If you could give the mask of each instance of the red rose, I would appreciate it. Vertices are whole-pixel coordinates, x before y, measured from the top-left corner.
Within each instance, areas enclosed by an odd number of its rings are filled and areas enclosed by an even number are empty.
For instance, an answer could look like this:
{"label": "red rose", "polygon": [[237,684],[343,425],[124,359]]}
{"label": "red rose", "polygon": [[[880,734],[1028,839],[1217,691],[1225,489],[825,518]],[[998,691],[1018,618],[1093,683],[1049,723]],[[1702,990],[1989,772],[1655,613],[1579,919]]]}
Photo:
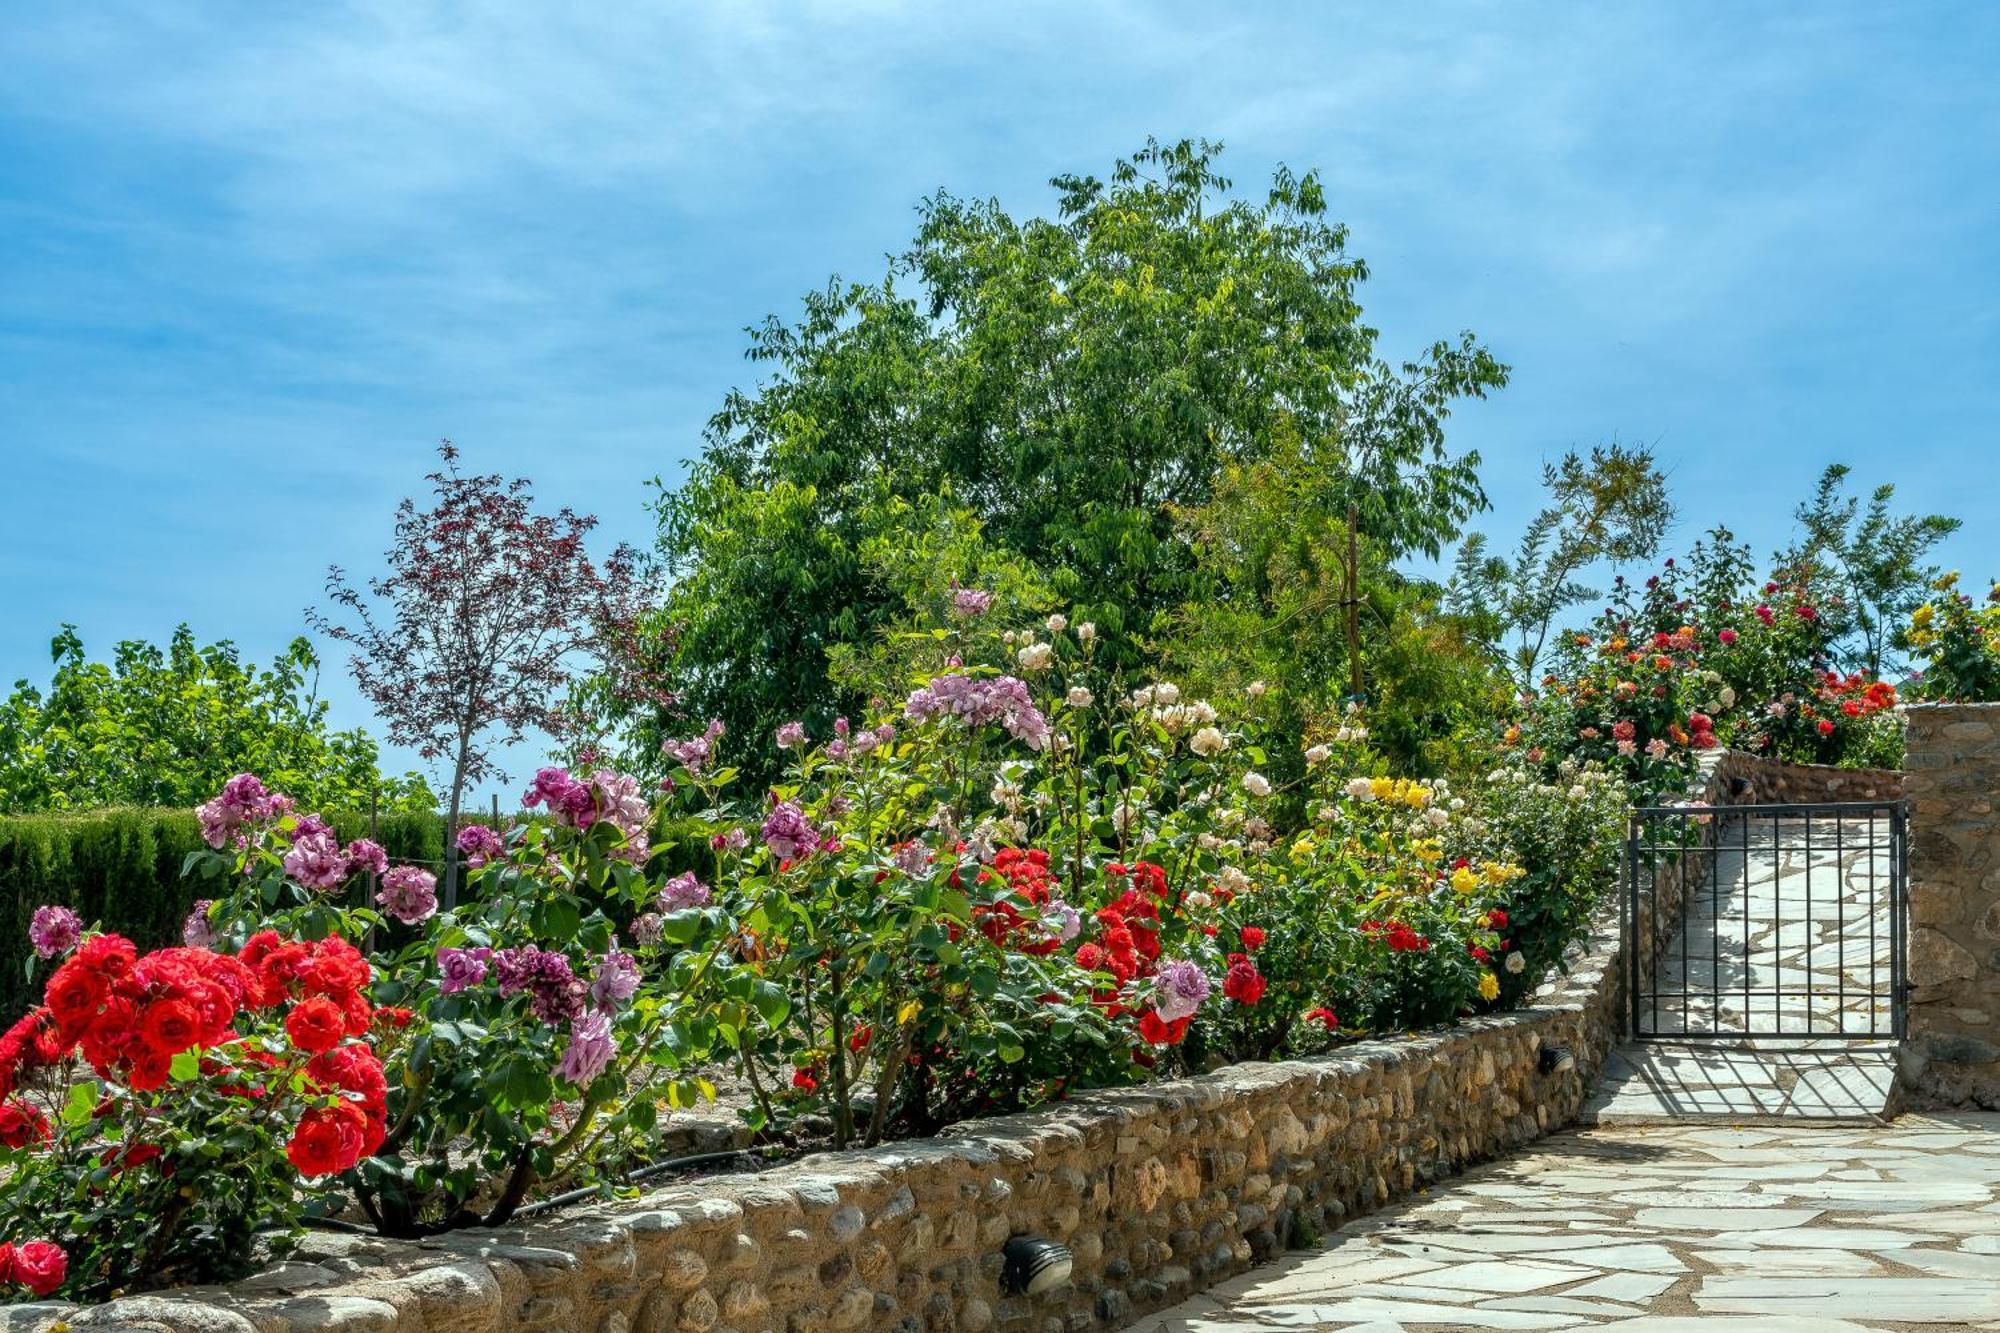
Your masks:
{"label": "red rose", "polygon": [[795,1071],[791,1081],[793,1088],[809,1093],[816,1091],[819,1085],[815,1077],[808,1070],[800,1069]]}
{"label": "red rose", "polygon": [[395,1006],[386,1006],[375,1010],[375,1018],[385,1026],[392,1029],[400,1030],[408,1027],[415,1015],[410,1008]]}
{"label": "red rose", "polygon": [[365,1036],[374,1021],[374,1008],[365,996],[358,992],[347,992],[338,997],[338,1002],[343,1013],[346,1034],[355,1037]]}
{"label": "red rose", "polygon": [[1224,979],[1223,987],[1224,995],[1246,1006],[1254,1006],[1261,998],[1267,986],[1267,979],[1259,974],[1253,962],[1244,954],[1231,954],[1229,967]]}
{"label": "red rose", "polygon": [[11,1266],[13,1279],[38,1296],[50,1295],[63,1285],[67,1274],[68,1256],[61,1247],[47,1240],[31,1240],[14,1248]]}
{"label": "red rose", "polygon": [[309,1110],[301,1118],[287,1146],[287,1157],[303,1177],[314,1177],[338,1173],[354,1166],[361,1158],[366,1126],[362,1110],[350,1103],[342,1102],[333,1106]]}
{"label": "red rose", "polygon": [[360,1098],[362,1107],[373,1114],[386,1108],[387,1084],[379,1058],[365,1046],[341,1046],[314,1057],[306,1067],[307,1075],[328,1088],[354,1094]]}
{"label": "red rose", "polygon": [[1829,719],[1823,719],[1818,722],[1817,727],[1818,731],[1821,736],[1831,736],[1835,730],[1835,725],[1833,721]]}
{"label": "red rose", "polygon": [[295,1048],[314,1054],[325,1052],[338,1045],[346,1033],[346,1018],[341,1005],[326,997],[315,996],[298,1003],[285,1018],[285,1032]]}
{"label": "red rose", "polygon": [[1265,942],[1266,934],[1262,928],[1254,926],[1243,926],[1239,932],[1242,943],[1246,951],[1255,952]]}
{"label": "red rose", "polygon": [[200,1042],[206,1046],[221,1045],[231,1034],[230,1025],[235,1017],[237,1006],[235,998],[227,987],[217,982],[204,979],[195,982],[189,987],[190,995],[199,1015],[202,1028]]}
{"label": "red rose", "polygon": [[100,1166],[114,1167],[115,1172],[121,1172],[139,1167],[160,1157],[162,1152],[157,1144],[141,1143],[121,1150],[117,1146],[107,1147],[99,1157]]}
{"label": "red rose", "polygon": [[49,1122],[39,1109],[20,1101],[0,1102],[0,1144],[11,1149],[22,1149],[33,1143],[46,1142],[51,1136]]}
{"label": "red rose", "polygon": [[141,1040],[150,1052],[170,1057],[195,1045],[200,1040],[203,1026],[200,1015],[192,1005],[181,999],[167,998],[150,1002],[138,1014],[137,1029]]}
{"label": "red rose", "polygon": [[1148,1008],[1141,1013],[1138,1024],[1138,1032],[1143,1040],[1154,1045],[1176,1045],[1183,1039],[1191,1021],[1191,1017],[1186,1017],[1169,1022],[1163,1021],[1155,1010]]}
{"label": "red rose", "polygon": [[108,985],[103,977],[82,964],[79,956],[67,962],[50,977],[45,990],[45,1001],[60,1027],[67,1033],[80,1035],[94,1020],[108,992]]}
{"label": "red rose", "polygon": [[300,977],[308,989],[318,993],[336,997],[355,992],[368,985],[372,975],[369,965],[354,946],[337,937],[329,937],[315,945],[312,960]]}
{"label": "red rose", "polygon": [[1489,911],[1487,915],[1487,925],[1489,929],[1497,932],[1505,929],[1510,922],[1507,913],[1503,910],[1495,908]]}
{"label": "red rose", "polygon": [[1303,1017],[1308,1021],[1319,1023],[1329,1032],[1335,1030],[1338,1025],[1338,1019],[1334,1012],[1323,1006],[1306,1011]]}
{"label": "red rose", "polygon": [[149,1093],[166,1085],[170,1078],[172,1057],[143,1045],[138,1045],[131,1052],[130,1067],[125,1079],[132,1090]]}
{"label": "red rose", "polygon": [[128,1050],[142,1047],[135,1029],[138,1008],[132,999],[113,993],[105,1002],[102,1013],[82,1036],[80,1046],[85,1057],[100,1073],[108,1071]]}
{"label": "red rose", "polygon": [[91,937],[79,948],[73,959],[78,965],[107,979],[116,979],[130,972],[136,957],[136,947],[130,939],[112,934],[104,934]]}

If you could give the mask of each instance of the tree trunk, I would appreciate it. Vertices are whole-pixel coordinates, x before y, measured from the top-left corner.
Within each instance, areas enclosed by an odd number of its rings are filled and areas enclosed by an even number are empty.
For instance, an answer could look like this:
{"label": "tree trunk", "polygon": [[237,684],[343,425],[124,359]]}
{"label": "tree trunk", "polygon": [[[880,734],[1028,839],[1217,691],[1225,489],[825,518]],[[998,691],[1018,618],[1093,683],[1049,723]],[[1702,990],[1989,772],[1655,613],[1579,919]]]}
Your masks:
{"label": "tree trunk", "polygon": [[1362,695],[1363,683],[1360,649],[1358,605],[1358,508],[1351,503],[1347,510],[1346,565],[1346,584],[1344,596],[1345,631],[1349,668],[1350,695],[1358,700]]}
{"label": "tree trunk", "polygon": [[445,911],[454,910],[457,900],[459,862],[456,842],[457,826],[464,792],[467,757],[463,745],[455,764],[443,836],[443,889],[441,895],[441,908]]}

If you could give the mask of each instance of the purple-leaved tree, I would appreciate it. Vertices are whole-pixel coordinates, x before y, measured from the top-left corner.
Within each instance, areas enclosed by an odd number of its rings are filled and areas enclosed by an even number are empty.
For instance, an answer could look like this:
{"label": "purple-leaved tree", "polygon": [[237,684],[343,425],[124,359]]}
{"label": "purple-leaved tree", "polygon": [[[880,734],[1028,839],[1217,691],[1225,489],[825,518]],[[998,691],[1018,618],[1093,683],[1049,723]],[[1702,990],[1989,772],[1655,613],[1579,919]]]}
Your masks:
{"label": "purple-leaved tree", "polygon": [[536,730],[560,739],[574,732],[579,721],[566,696],[580,662],[621,657],[643,610],[647,592],[636,555],[624,544],[594,564],[584,545],[597,519],[563,508],[552,515],[535,513],[529,481],[460,472],[456,447],[446,440],[438,450],[444,465],[428,476],[436,502],[423,511],[408,497],[398,505],[386,573],[357,588],[339,566],[330,568],[326,590],[340,620],[311,607],[306,614],[314,629],[353,647],[350,666],[359,686],[383,720],[391,742],[411,748],[449,775],[444,902],[454,904],[457,886],[456,832],[467,788],[485,777],[504,777],[494,753]]}

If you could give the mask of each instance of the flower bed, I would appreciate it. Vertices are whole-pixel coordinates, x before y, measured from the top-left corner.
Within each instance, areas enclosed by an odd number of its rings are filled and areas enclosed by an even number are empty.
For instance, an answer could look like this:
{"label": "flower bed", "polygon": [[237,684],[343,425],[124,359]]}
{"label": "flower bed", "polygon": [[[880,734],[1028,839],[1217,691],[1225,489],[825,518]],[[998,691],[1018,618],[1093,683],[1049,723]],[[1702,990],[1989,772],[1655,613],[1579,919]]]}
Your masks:
{"label": "flower bed", "polygon": [[[1219,707],[1158,680],[1129,690],[1096,665],[1093,631],[1057,616],[1026,630],[986,625],[984,598],[958,590],[935,626],[906,636],[877,661],[879,709],[865,721],[779,728],[787,772],[774,789],[737,796],[720,726],[668,743],[665,779],[543,769],[523,798],[545,817],[504,829],[469,826],[457,838],[471,872],[463,902],[443,902],[433,877],[331,827],[245,774],[197,812],[210,852],[189,859],[205,890],[176,947],[146,953],[55,908],[36,920],[33,943],[50,968],[42,1004],[8,1034],[0,1236],[18,1293],[97,1298],[124,1290],[227,1279],[298,1245],[308,1223],[337,1214],[404,1241],[502,1225],[536,1197],[617,1189],[627,1169],[661,1155],[662,1123],[715,1097],[712,1071],[726,1067],[748,1088],[743,1130],[791,1154],[911,1136],[1104,1088],[1331,1047],[1488,1013],[1518,1001],[1583,933],[1612,863],[1625,788],[1598,768],[1572,763],[1545,777],[1508,764],[1461,785],[1386,776],[1356,712],[1323,720],[1294,757],[1265,750],[1261,684]],[[365,906],[348,889],[362,876],[375,888]]]}
{"label": "flower bed", "polygon": [[[1242,1065],[1132,1088],[1083,1092],[1054,1107],[954,1126],[933,1138],[816,1157],[759,1174],[676,1184],[635,1199],[494,1229],[457,1230],[409,1241],[313,1232],[288,1261],[237,1284],[126,1297],[89,1310],[48,1303],[0,1309],[0,1329],[108,1328],[279,1333],[329,1328],[470,1333],[505,1330],[1008,1329],[1109,1326],[1164,1305],[1426,1183],[1570,1122],[1624,1020],[1624,999],[1614,913],[1604,913],[1565,977],[1541,987],[1531,1007],[1421,1035],[1359,1042],[1317,1057]],[[1072,1281],[1031,1299],[1003,1289],[999,1248],[1020,1234],[1061,1240],[1075,1255]],[[1733,787],[1771,781],[1769,764],[1732,753],[1707,766],[1698,800],[1726,805]],[[1663,895],[1657,919],[1672,923],[1680,885],[1670,870],[1645,889]],[[1549,1048],[1569,1050],[1574,1069],[1547,1069]]]}
{"label": "flower bed", "polygon": [[1697,546],[1687,569],[1672,562],[1640,586],[1618,579],[1608,606],[1587,631],[1568,634],[1556,645],[1538,694],[1526,701],[1522,719],[1508,731],[1507,742],[1540,765],[1570,756],[1596,760],[1621,772],[1641,794],[1677,792],[1685,785],[1699,755],[1725,747],[1792,764],[1883,769],[1900,761],[1902,734],[1896,687],[1863,671],[1837,669],[1853,617],[1821,565],[1810,561],[1780,568],[1760,585],[1749,580],[1748,552],[1719,532]]}

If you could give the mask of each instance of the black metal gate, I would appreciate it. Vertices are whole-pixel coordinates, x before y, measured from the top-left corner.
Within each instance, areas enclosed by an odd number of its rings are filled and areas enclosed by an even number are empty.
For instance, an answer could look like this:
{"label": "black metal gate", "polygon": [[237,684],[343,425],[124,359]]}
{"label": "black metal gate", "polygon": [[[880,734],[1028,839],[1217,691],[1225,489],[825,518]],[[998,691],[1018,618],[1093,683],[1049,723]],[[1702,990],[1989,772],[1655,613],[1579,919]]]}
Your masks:
{"label": "black metal gate", "polygon": [[1644,807],[1633,810],[1625,849],[1623,906],[1626,974],[1633,1034],[1640,1039],[1822,1038],[1901,1039],[1904,1030],[1907,819],[1903,802]]}

